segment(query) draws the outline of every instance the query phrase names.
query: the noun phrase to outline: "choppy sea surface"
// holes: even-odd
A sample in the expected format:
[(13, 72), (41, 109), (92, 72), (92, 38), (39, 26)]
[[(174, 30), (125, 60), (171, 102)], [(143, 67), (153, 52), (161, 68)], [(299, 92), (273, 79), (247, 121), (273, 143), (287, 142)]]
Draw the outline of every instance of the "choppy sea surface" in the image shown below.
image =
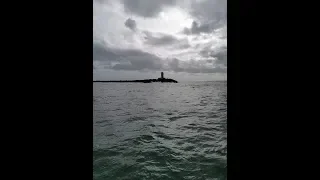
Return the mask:
[(227, 179), (227, 81), (223, 82), (193, 82), (172, 84), (166, 83), (93, 83), (93, 168), (93, 180), (177, 180), (181, 179), (200, 180), (218, 180)]

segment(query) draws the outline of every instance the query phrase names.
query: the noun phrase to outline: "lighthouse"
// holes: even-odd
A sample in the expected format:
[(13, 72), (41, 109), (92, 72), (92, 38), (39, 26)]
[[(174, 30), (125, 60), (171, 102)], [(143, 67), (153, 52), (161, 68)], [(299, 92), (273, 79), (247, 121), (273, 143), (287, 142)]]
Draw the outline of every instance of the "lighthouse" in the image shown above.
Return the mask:
[(165, 73), (161, 72), (161, 79), (164, 79), (164, 74)]

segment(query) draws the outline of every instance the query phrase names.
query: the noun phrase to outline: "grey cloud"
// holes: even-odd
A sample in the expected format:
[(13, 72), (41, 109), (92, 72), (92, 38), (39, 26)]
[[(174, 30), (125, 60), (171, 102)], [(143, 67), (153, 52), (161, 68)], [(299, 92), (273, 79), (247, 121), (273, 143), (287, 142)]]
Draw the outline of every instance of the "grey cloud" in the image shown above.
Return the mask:
[(210, 54), (212, 50), (211, 51), (210, 46), (207, 46), (203, 48), (199, 53), (199, 55), (200, 55), (205, 58), (211, 57), (210, 56)]
[[(186, 2), (184, 7), (182, 0), (120, 0), (127, 14), (120, 12), (114, 13), (108, 8), (106, 13), (103, 11), (96, 13), (102, 13), (104, 21), (114, 22), (118, 20), (116, 16), (121, 16), (121, 19), (125, 14), (128, 19), (124, 19), (117, 23), (117, 27), (100, 26), (94, 27), (94, 36), (101, 41), (93, 42), (93, 62), (94, 73), (104, 68), (103, 71), (118, 72), (117, 74), (127, 73), (138, 74), (132, 71), (167, 71), (193, 73), (199, 74), (202, 73), (225, 73), (227, 70), (227, 47), (222, 47), (215, 49), (210, 48), (213, 46), (219, 46), (219, 42), (225, 43), (222, 39), (227, 37), (226, 26), (227, 19), (226, 12), (226, 0), (189, 0), (191, 6)], [(183, 32), (193, 36), (181, 39), (186, 35), (178, 36), (171, 34), (143, 31), (136, 19), (128, 18), (132, 15), (136, 15), (148, 18), (152, 18), (158, 16), (160, 12), (171, 6), (176, 6), (188, 12), (194, 20), (191, 24), (186, 27)], [(141, 47), (141, 39), (139, 39), (139, 45), (132, 47), (145, 48), (140, 50), (134, 49), (123, 49), (125, 43), (134, 43), (136, 39), (142, 36), (146, 36)], [(151, 52), (145, 52), (145, 51), (157, 49), (170, 57), (178, 57), (167, 61), (156, 55)], [(136, 33), (129, 33), (124, 31), (124, 38), (118, 43), (117, 38), (122, 36), (122, 32), (117, 36), (111, 36), (120, 28), (124, 29), (128, 28)], [(104, 6), (113, 5), (119, 5), (117, 0), (93, 0)], [(212, 35), (220, 39), (216, 45), (213, 38), (211, 42)], [(195, 57), (198, 61), (188, 59), (188, 57)], [(114, 49), (112, 45), (119, 47)], [(198, 60), (200, 54), (202, 59)], [(159, 28), (159, 32), (164, 30)], [(106, 41), (102, 43), (104, 38)], [(191, 46), (196, 48), (190, 48)]]
[(179, 66), (179, 62), (180, 62), (177, 58), (173, 58), (168, 64), (171, 70), (176, 71), (181, 71), (181, 68)]
[(225, 50), (226, 51), (221, 51), (214, 53), (211, 54), (211, 57), (214, 57), (219, 61), (227, 62), (227, 51)]
[(193, 67), (189, 67), (185, 69), (185, 72), (192, 73), (226, 73), (227, 71), (227, 69), (226, 68), (222, 68), (218, 66), (216, 67), (203, 67), (197, 68)]
[(222, 39), (227, 39), (227, 29), (226, 25), (218, 31), (220, 31), (219, 34), (220, 32), (219, 38)]
[(210, 56), (215, 58), (217, 59), (217, 63), (221, 63), (227, 65), (227, 48), (226, 46), (222, 46), (222, 47), (210, 53)]
[(227, 68), (221, 68), (219, 65), (218, 67), (212, 68), (206, 68), (202, 69), (201, 73), (202, 72), (203, 73), (226, 73), (227, 72)]
[(137, 26), (136, 21), (130, 18), (126, 20), (124, 24), (125, 24), (125, 26), (134, 31), (135, 31)]
[(215, 67), (211, 67), (204, 64), (208, 61), (207, 60), (205, 61), (198, 62), (193, 60), (186, 61), (182, 61), (176, 58), (174, 58), (167, 64), (169, 65), (169, 69), (168, 70), (176, 72), (180, 72), (195, 73), (224, 73), (226, 72), (226, 68), (223, 68), (219, 66)]
[(176, 0), (122, 0), (125, 9), (129, 14), (132, 13), (140, 16), (147, 17), (154, 17), (158, 15), (165, 7), (174, 5), (176, 4)]
[(204, 67), (198, 68), (190, 67), (183, 69), (184, 72), (193, 73), (226, 73), (227, 69), (226, 68), (222, 68), (218, 66), (219, 67), (214, 67), (208, 68), (210, 67)]
[(212, 32), (215, 28), (215, 27), (208, 23), (204, 24), (199, 24), (195, 21), (193, 21), (191, 27), (189, 28), (184, 28), (183, 32), (186, 34), (193, 34), (208, 33)]
[(198, 53), (202, 56), (202, 57), (207, 58), (211, 57), (216, 59), (216, 63), (218, 64), (222, 64), (226, 66), (227, 64), (227, 48), (226, 46), (222, 46), (222, 47), (214, 49), (215, 50), (212, 50), (208, 47), (206, 47)]
[(94, 62), (93, 60), (93, 69), (96, 70), (101, 69), (107, 67), (109, 67), (111, 64), (111, 62), (107, 61), (99, 61), (95, 60)]
[(117, 70), (130, 70), (134, 71), (135, 70), (140, 70), (138, 69), (137, 69), (133, 66), (130, 64), (117, 64), (113, 66), (112, 69)]
[(179, 39), (174, 36), (169, 34), (159, 33), (153, 33), (148, 31), (144, 31), (145, 37), (145, 43), (156, 46), (172, 46), (173, 48), (177, 48), (182, 49), (190, 47), (190, 45), (187, 39)]
[(186, 49), (191, 47), (191, 46), (187, 41), (186, 43), (182, 43), (177, 46), (177, 48), (182, 49)]
[(93, 60), (96, 61), (117, 61), (119, 60), (119, 56), (115, 53), (111, 51), (101, 43), (93, 42)]
[[(184, 28), (183, 32), (186, 34), (191, 34), (208, 33), (213, 32), (213, 31), (222, 27), (226, 26), (227, 22), (227, 1), (225, 0), (204, 0), (200, 1), (191, 1), (191, 7), (190, 5), (189, 13), (195, 18), (198, 22), (193, 21), (193, 22), (190, 28)], [(199, 21), (200, 22), (201, 22), (199, 26)]]
[[(94, 69), (101, 67), (108, 69), (119, 70), (135, 71), (150, 70), (167, 70), (176, 72), (199, 73), (215, 73), (226, 72), (226, 70), (219, 67), (211, 67), (206, 64), (207, 60), (199, 61), (192, 60), (186, 61), (182, 61), (176, 58), (170, 60), (168, 64), (168, 68), (164, 68), (164, 61), (159, 57), (155, 55), (141, 50), (133, 49), (123, 49), (111, 48), (101, 43), (94, 42), (93, 45)], [(217, 53), (214, 55), (218, 56), (221, 54)]]
[(108, 0), (93, 0), (94, 3), (98, 3), (102, 4), (106, 2), (108, 2)]
[(223, 24), (225, 24), (227, 20), (227, 0), (205, 0), (201, 1), (192, 1), (190, 13), (195, 17), (200, 20), (204, 22), (210, 21), (214, 20), (213, 21), (219, 22)]
[(162, 67), (162, 62), (160, 58), (155, 55), (145, 52), (138, 50), (122, 50), (121, 57), (126, 60), (130, 63), (122, 64), (118, 64), (114, 66), (113, 65), (113, 69), (118, 70), (141, 70), (145, 69), (156, 70), (160, 70)]
[[(103, 64), (109, 64), (106, 62), (115, 62), (120, 63), (113, 66), (105, 66), (107, 67), (111, 67), (112, 69), (121, 70), (141, 70), (143, 69), (158, 70), (162, 68), (161, 59), (157, 56), (140, 50), (132, 49), (118, 49), (106, 47), (101, 44), (97, 43), (93, 43), (93, 58), (95, 61), (104, 62)], [(96, 69), (96, 64), (95, 67)]]
[(179, 42), (178, 41), (178, 39), (171, 35), (159, 33), (158, 34), (149, 32), (148, 31), (144, 31), (145, 36), (145, 40), (147, 44), (156, 45), (167, 45), (175, 43)]

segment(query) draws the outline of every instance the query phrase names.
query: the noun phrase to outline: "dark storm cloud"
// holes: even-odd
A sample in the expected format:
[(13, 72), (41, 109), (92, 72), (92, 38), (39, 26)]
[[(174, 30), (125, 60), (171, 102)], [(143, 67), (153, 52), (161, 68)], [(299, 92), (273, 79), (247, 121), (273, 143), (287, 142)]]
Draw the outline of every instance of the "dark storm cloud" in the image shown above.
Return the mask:
[(163, 9), (164, 7), (168, 6), (175, 5), (176, 1), (177, 0), (122, 0), (122, 2), (126, 11), (130, 14), (131, 13), (144, 17), (154, 17), (158, 15)]
[(136, 26), (136, 21), (130, 18), (126, 20), (124, 24), (125, 24), (125, 26), (134, 31), (136, 30), (137, 24)]

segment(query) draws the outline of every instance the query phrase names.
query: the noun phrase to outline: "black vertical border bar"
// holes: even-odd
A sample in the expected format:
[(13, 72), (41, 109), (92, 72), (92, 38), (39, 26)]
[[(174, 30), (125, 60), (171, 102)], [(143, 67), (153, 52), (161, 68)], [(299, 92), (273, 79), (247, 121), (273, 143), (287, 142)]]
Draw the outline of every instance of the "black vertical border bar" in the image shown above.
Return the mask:
[(227, 123), (228, 130), (227, 133), (228, 154), (227, 155), (227, 175), (229, 180), (235, 180), (240, 178), (240, 147), (241, 139), (239, 136), (240, 107), (240, 2), (238, 1), (228, 0), (227, 11), (227, 18), (228, 49), (228, 82), (227, 115), (228, 118)]
[(93, 12), (92, 1), (44, 1), (40, 3), (36, 1), (13, 2), (9, 5), (3, 5), (4, 9), (9, 11), (11, 15), (6, 12), (4, 16), (8, 24), (3, 24), (3, 30), (8, 32), (2, 33), (2, 41), (4, 45), (2, 58), (7, 64), (2, 63), (3, 71), (8, 70), (3, 76), (6, 82), (2, 81), (2, 88), (8, 92), (2, 94), (2, 132), (4, 132), (2, 144), (2, 150), (6, 150), (2, 159), (4, 166), (3, 173), (7, 173), (3, 179), (9, 176), (18, 179), (92, 179), (92, 112), (92, 97), (93, 93), (92, 78), (92, 36)]
[(49, 68), (48, 74), (52, 73), (53, 76), (49, 83), (49, 88), (45, 88), (49, 93), (48, 107), (51, 113), (46, 116), (53, 119), (48, 121), (46, 127), (50, 129), (52, 136), (49, 143), (51, 147), (49, 153), (51, 157), (52, 165), (52, 171), (49, 175), (55, 177), (55, 179), (92, 179), (92, 169), (93, 127), (92, 122), (93, 108), (93, 87), (92, 83), (93, 79), (92, 53), (93, 31), (93, 1), (81, 1), (73, 2), (57, 2), (51, 7), (54, 13), (51, 21), (53, 26), (48, 35), (54, 44), (51, 48), (55, 50), (50, 55), (52, 59), (48, 64)]
[[(264, 81), (262, 78), (264, 69), (258, 62), (267, 55), (261, 53), (261, 39), (262, 35), (261, 26), (264, 22), (257, 10), (258, 6), (257, 2), (253, 1), (244, 1), (228, 0), (228, 89), (228, 99), (227, 103), (228, 109), (228, 153), (227, 157), (228, 169), (228, 180), (249, 179), (255, 179), (261, 176), (258, 172), (262, 165), (266, 161), (260, 161), (263, 148), (259, 150), (259, 142), (264, 142), (261, 138), (263, 129), (260, 125), (263, 117), (261, 115), (267, 116), (262, 110), (262, 105), (265, 102), (261, 96), (266, 94), (262, 93)], [(260, 176), (253, 176), (257, 173)]]

